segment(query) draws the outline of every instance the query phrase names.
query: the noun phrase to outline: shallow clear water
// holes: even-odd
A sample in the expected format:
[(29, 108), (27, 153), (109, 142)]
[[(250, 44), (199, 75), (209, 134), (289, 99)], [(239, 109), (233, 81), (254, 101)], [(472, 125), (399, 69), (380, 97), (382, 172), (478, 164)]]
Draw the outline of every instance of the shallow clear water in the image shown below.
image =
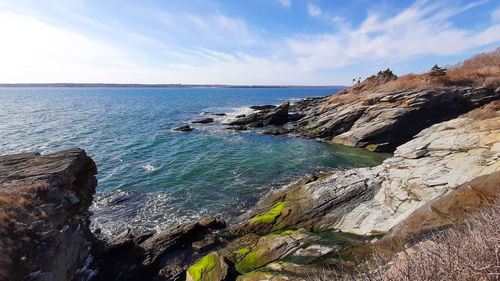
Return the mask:
[[(339, 167), (362, 166), (379, 164), (385, 156), (360, 150), (286, 136), (270, 136), (261, 134), (258, 129), (241, 132), (228, 131), (220, 124), (241, 113), (249, 112), (248, 105), (278, 104), (286, 100), (331, 94), (335, 89), (218, 89), (196, 88), (168, 89), (146, 88), (4, 88), (0, 90), (0, 155), (32, 151), (47, 153), (73, 147), (84, 148), (98, 165), (98, 192), (93, 207), (93, 226), (101, 228), (105, 235), (121, 233), (128, 227), (151, 229), (162, 229), (172, 225), (209, 215), (222, 215), (227, 218), (234, 218), (255, 203), (256, 199), (274, 188), (278, 188), (304, 174)], [(187, 133), (173, 132), (171, 129), (193, 120), (205, 117), (201, 112), (227, 112), (228, 116), (216, 117), (216, 124), (193, 126), (197, 130)]]

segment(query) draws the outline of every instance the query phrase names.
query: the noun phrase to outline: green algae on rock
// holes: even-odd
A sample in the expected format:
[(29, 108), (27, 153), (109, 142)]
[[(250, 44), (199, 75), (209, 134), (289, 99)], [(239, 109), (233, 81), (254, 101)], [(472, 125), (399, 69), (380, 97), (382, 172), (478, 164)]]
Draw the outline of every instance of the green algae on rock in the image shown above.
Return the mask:
[(224, 262), (223, 258), (219, 256), (217, 252), (212, 252), (204, 257), (196, 264), (188, 268), (186, 279), (188, 281), (220, 281), (225, 279), (227, 275), (228, 271), (228, 265)]
[(287, 202), (279, 202), (281, 203), (276, 203), (270, 211), (263, 215), (252, 218), (251, 221), (257, 222), (260, 221), (266, 223), (274, 223), (279, 216), (280, 216), (283, 209), (287, 204)]

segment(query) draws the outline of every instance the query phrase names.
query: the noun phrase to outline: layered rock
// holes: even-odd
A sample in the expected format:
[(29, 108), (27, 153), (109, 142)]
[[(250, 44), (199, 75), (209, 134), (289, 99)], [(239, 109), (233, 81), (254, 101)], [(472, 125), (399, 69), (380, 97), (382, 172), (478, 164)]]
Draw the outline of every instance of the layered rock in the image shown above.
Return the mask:
[(370, 150), (381, 151), (392, 151), (398, 146), (409, 140), (417, 133), (433, 124), (452, 119), (462, 114), (489, 102), (500, 98), (500, 89), (480, 88), (440, 88), (436, 89), (384, 92), (370, 92), (352, 93), (348, 91), (334, 95), (325, 103), (315, 106), (311, 109), (302, 109), (307, 115), (296, 123), (297, 131), (304, 136), (315, 137), (354, 147), (364, 147)]
[[(317, 244), (312, 231), (339, 230), (346, 234), (355, 233), (357, 237), (385, 237), (380, 243), (395, 238), (400, 242), (449, 225), (463, 222), (471, 213), (490, 204), (500, 193), (500, 102), (496, 101), (455, 119), (439, 123), (424, 130), (407, 143), (398, 147), (394, 155), (376, 167), (334, 171), (328, 174), (312, 176), (302, 180), (282, 191), (262, 200), (248, 220), (240, 225), (231, 227), (228, 231), (239, 238), (230, 243), (223, 252), (234, 262), (238, 271), (243, 274), (238, 280), (307, 280), (307, 276), (301, 275), (319, 264), (345, 267), (349, 261), (339, 260), (331, 256), (346, 256), (342, 248), (331, 248), (331, 244)], [(276, 240), (279, 249), (274, 256), (263, 250), (262, 244), (271, 239)], [(296, 232), (286, 229), (298, 229), (306, 243), (302, 244), (288, 235)], [(330, 236), (339, 241), (340, 234), (324, 232), (323, 237)], [(374, 247), (361, 245), (360, 252), (367, 252), (362, 249)], [(280, 265), (282, 260), (288, 265), (289, 270)], [(295, 265), (296, 261), (306, 262)], [(349, 244), (356, 243), (354, 239)]]
[(97, 172), (95, 164), (82, 149), (73, 149), (46, 155), (28, 153), (4, 156), (0, 156), (0, 262), (0, 280), (77, 280), (85, 278), (85, 266), (88, 261), (93, 239), (88, 227), (89, 223), (87, 211), (91, 203), (97, 182), (95, 176)]

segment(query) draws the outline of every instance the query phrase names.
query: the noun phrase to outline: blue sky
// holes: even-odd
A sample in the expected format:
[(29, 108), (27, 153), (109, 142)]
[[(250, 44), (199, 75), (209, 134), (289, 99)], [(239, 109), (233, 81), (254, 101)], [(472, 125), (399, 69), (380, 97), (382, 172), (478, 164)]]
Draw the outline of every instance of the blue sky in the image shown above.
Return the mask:
[(145, 0), (141, 1), (109, 0), (0, 0), (0, 83), (50, 82), (173, 83), (194, 84), (277, 85), (349, 85), (354, 77), (366, 77), (388, 67), (400, 74), (425, 72), (435, 64), (444, 65), (458, 62), (479, 52), (488, 51), (500, 46), (500, 0), (461, 1), (457, 0), (412, 1), (324, 0), (183, 0)]

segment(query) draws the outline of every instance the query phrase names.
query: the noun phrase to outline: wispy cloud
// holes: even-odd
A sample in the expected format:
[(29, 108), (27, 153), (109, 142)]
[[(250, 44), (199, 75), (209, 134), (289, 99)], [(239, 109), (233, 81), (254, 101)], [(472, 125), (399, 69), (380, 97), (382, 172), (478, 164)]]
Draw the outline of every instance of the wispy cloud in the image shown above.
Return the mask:
[(320, 17), (322, 14), (322, 10), (318, 7), (310, 3), (308, 3), (307, 8), (308, 8), (308, 12), (311, 17)]
[(491, 15), (492, 19), (492, 21), (496, 22), (500, 22), (500, 7), (497, 8), (497, 9), (493, 11)]
[(290, 0), (278, 0), (278, 1), (282, 6), (286, 7), (290, 7), (292, 5), (292, 1)]
[(220, 13), (207, 14), (202, 16), (194, 13), (163, 11), (149, 11), (159, 23), (163, 23), (164, 33), (175, 33), (198, 40), (203, 40), (211, 42), (223, 42), (230, 45), (249, 45), (254, 44), (258, 37), (258, 35), (250, 30), (247, 24), (244, 20), (230, 17)]
[[(462, 8), (447, 7), (442, 4), (426, 4), (426, 1), (420, 1), (395, 16), (389, 18), (382, 14), (373, 12), (355, 29), (349, 28), (342, 29), (336, 33), (308, 36), (298, 36), (287, 41), (288, 45), (298, 57), (298, 61), (303, 69), (311, 70), (340, 67), (362, 61), (405, 59), (418, 55), (451, 55), (458, 54), (476, 47), (500, 41), (500, 24), (495, 24), (482, 31), (455, 28), (449, 21), (451, 17), (466, 10)], [(469, 4), (469, 8), (474, 6)]]

